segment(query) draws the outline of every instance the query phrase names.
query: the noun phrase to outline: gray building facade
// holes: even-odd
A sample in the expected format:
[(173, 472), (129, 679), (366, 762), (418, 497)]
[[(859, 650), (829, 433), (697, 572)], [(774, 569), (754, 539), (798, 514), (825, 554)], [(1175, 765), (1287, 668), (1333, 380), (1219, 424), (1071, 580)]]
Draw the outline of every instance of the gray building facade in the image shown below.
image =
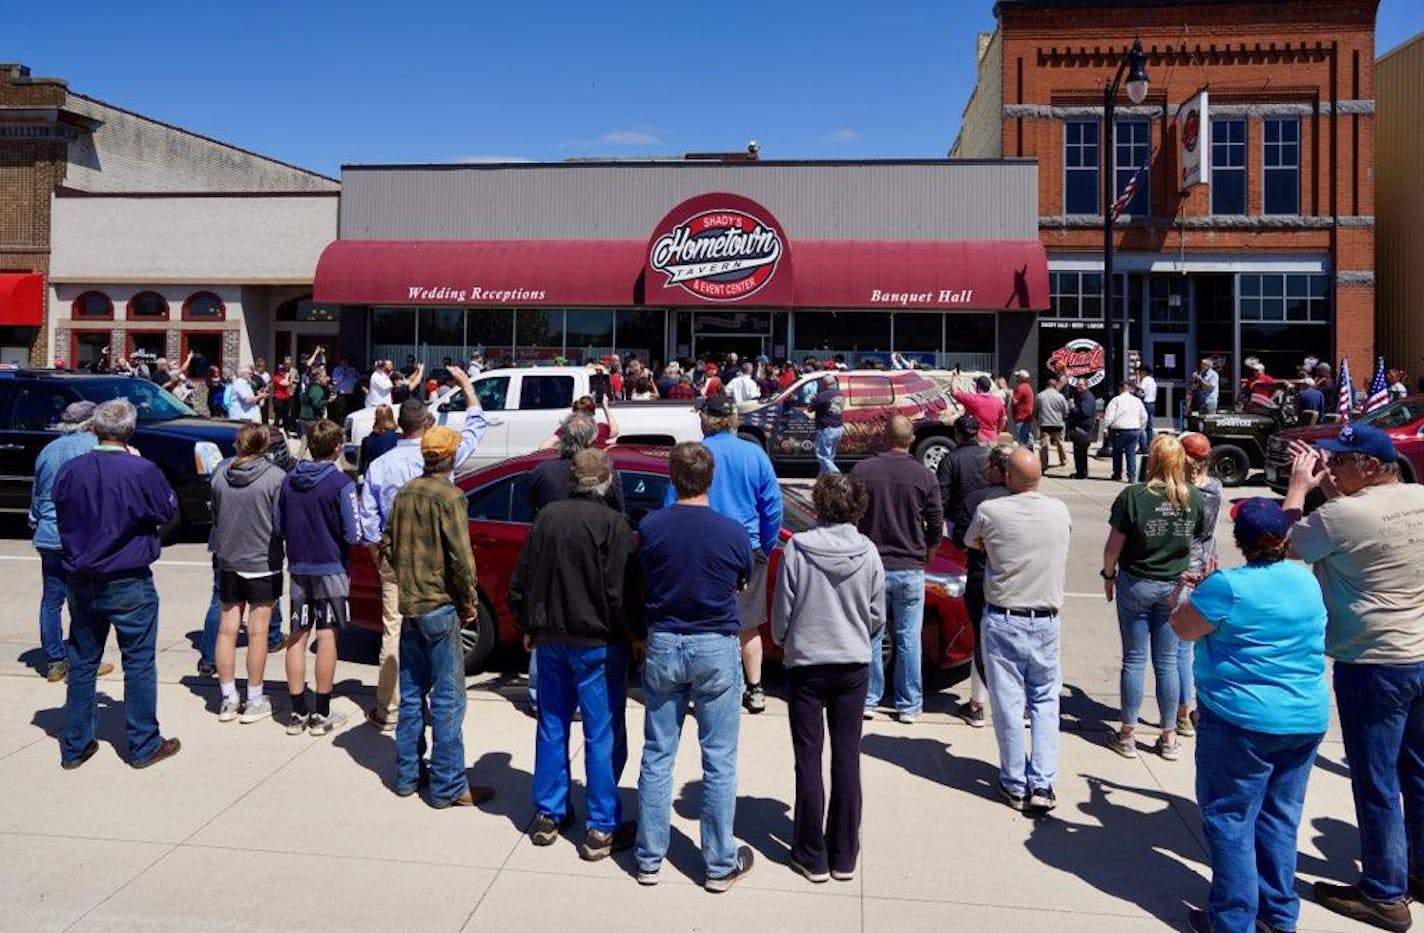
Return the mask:
[(1037, 355), (1032, 341), (1036, 312), (1048, 307), (1047, 266), (1037, 238), (1037, 164), (1030, 160), (996, 161), (733, 162), (683, 161), (344, 167), (337, 239), (318, 263), (314, 300), (340, 309), (343, 353), (355, 359), (418, 357), (429, 365), (481, 351), (492, 362), (580, 361), (615, 353), (654, 362), (726, 354), (796, 359), (842, 355), (852, 365), (902, 354), (934, 366), (1007, 370)]

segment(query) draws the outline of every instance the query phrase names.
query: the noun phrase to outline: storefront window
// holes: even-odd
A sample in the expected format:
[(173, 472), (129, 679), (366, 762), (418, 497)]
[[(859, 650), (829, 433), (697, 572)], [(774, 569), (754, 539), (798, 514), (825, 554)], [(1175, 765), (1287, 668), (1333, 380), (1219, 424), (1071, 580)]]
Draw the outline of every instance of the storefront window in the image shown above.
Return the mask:
[(945, 346), (939, 364), (941, 368), (994, 371), (997, 367), (995, 351), (997, 338), (996, 327), (996, 316), (992, 313), (952, 313), (945, 316)]
[(162, 320), (168, 317), (169, 309), (167, 301), (160, 295), (151, 291), (139, 292), (128, 301), (128, 319)]
[(883, 311), (797, 311), (793, 325), (796, 354), (814, 351), (823, 355), (842, 355), (854, 367), (865, 354), (879, 354), (887, 357), (891, 349), (890, 314)]
[(1265, 365), (1269, 374), (1279, 377), (1292, 377), (1306, 355), (1328, 360), (1332, 358), (1329, 323), (1332, 315), (1328, 276), (1324, 274), (1253, 274), (1240, 274), (1240, 354), (1242, 359), (1255, 356)]
[(645, 363), (662, 362), (665, 352), (665, 341), (666, 311), (661, 309), (623, 309), (616, 312), (616, 344), (619, 354), (624, 356), (633, 355)]
[(107, 369), (111, 362), (106, 352), (110, 343), (111, 335), (109, 331), (74, 331), (72, 337), (71, 368), (83, 370)]
[(76, 298), (72, 306), (72, 318), (77, 319), (100, 320), (112, 320), (114, 315), (114, 306), (110, 298), (102, 292), (91, 291), (83, 294)]
[(183, 320), (223, 320), (225, 316), (225, 305), (214, 293), (204, 291), (193, 294), (185, 301), (182, 310)]
[(588, 361), (614, 353), (614, 312), (610, 309), (569, 309), (566, 313), (566, 347), (568, 359)]
[(152, 365), (156, 359), (166, 355), (166, 333), (161, 331), (155, 332), (138, 332), (130, 331), (128, 336), (129, 342), (129, 357), (132, 362), (141, 362)]
[(404, 360), (405, 356), (416, 353), (416, 333), (417, 319), (416, 308), (392, 308), (374, 308), (371, 314), (370, 337), (372, 359), (385, 359)]
[(901, 352), (921, 352), (938, 353), (941, 349), (943, 337), (944, 315), (937, 312), (899, 312), (894, 315), (894, 349)]
[(488, 365), (508, 365), (511, 358), (514, 312), (507, 308), (472, 308), (465, 312), (465, 340), (469, 353), (482, 352)]
[(427, 374), (440, 366), (445, 356), (463, 363), (465, 358), (464, 310), (460, 308), (439, 307), (420, 309), (418, 316), (418, 333), (420, 348), (416, 358), (425, 364)]
[(563, 355), (564, 320), (564, 309), (529, 308), (516, 310), (516, 358), (522, 363), (551, 362), (554, 357)]

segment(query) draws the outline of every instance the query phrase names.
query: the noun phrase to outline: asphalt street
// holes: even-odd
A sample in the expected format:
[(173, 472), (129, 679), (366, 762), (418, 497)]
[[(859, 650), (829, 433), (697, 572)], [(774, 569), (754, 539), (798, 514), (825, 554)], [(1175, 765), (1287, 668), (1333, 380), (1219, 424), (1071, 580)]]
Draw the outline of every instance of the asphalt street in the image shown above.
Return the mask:
[[(674, 842), (661, 886), (642, 889), (632, 881), (628, 855), (589, 865), (574, 854), (581, 829), (550, 849), (533, 848), (523, 833), (533, 815), (529, 802), (534, 725), (525, 714), (520, 659), (497, 657), (494, 671), (470, 680), (465, 736), (471, 780), (497, 786), (497, 799), (480, 810), (439, 810), (392, 794), (392, 741), (359, 721), (374, 691), (375, 638), (354, 632), (344, 642), (334, 707), (352, 714), (351, 724), (330, 738), (288, 737), (275, 722), (218, 724), (216, 681), (196, 677), (194, 641), (210, 596), (211, 574), (203, 544), (195, 540), (168, 547), (154, 572), (160, 597), (159, 709), (165, 732), (184, 740), (180, 756), (145, 772), (124, 765), (120, 671), (100, 681), (100, 754), (78, 772), (61, 772), (56, 734), (62, 723), (64, 690), (36, 675), (39, 565), (20, 521), (0, 525), (0, 573), (10, 611), (0, 615), (0, 900), (0, 929), (312, 929), (550, 930), (627, 924), (631, 912), (645, 928), (704, 931), (766, 926), (797, 930), (1181, 929), (1185, 906), (1204, 902), (1209, 874), (1194, 798), (1191, 739), (1180, 762), (1120, 759), (1101, 745), (1118, 711), (1119, 636), (1097, 574), (1109, 505), (1120, 487), (1103, 478), (1078, 482), (1049, 478), (1044, 490), (1068, 503), (1075, 525), (1063, 624), (1064, 692), (1058, 811), (1031, 820), (1003, 806), (993, 792), (998, 760), (991, 729), (973, 730), (948, 714), (967, 687), (956, 676), (931, 678), (924, 717), (911, 727), (883, 718), (867, 724), (863, 747), (865, 798), (862, 865), (854, 881), (813, 886), (786, 867), (793, 795), (792, 761), (777, 671), (767, 677), (773, 700), (765, 715), (743, 718), (737, 833), (758, 854), (756, 870), (728, 895), (706, 895), (696, 848), (699, 786), (695, 728), (686, 730), (675, 776)], [(1315, 878), (1354, 881), (1358, 840), (1338, 732), (1332, 727), (1315, 768), (1300, 834), (1300, 890)], [(636, 701), (629, 709), (630, 761), (622, 780), (627, 808), (634, 804), (643, 717)], [(1353, 925), (1306, 902), (1300, 929), (1350, 930)], [(273, 658), (267, 674), (284, 708), (280, 659)], [(1223, 521), (1223, 555), (1234, 553)]]

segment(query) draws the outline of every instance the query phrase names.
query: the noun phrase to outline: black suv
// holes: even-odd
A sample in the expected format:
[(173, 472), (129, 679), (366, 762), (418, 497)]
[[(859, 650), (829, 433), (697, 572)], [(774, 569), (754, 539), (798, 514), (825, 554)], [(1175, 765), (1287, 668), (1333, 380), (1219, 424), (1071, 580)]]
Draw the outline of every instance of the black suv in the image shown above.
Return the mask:
[(122, 397), (134, 404), (138, 414), (138, 427), (130, 443), (146, 458), (160, 467), (177, 494), (179, 517), (165, 532), (165, 539), (174, 536), (180, 527), (211, 523), (210, 477), (220, 460), (233, 455), (239, 422), (203, 418), (160, 387), (144, 379), (117, 375), (89, 375), (46, 370), (0, 370), (0, 512), (28, 513), (36, 460), (41, 449), (58, 435), (55, 430), (67, 405), (84, 399), (98, 403)]

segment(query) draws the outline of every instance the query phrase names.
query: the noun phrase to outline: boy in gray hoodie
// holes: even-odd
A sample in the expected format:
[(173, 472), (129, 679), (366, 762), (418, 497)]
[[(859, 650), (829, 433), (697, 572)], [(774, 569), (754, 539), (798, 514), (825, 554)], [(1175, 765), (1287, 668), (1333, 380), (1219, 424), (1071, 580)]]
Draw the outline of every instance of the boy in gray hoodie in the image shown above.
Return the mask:
[[(271, 706), (263, 691), (263, 676), (268, 652), (267, 632), (273, 606), (282, 594), (284, 551), (282, 540), (275, 532), (275, 511), (285, 472), (265, 457), (269, 441), (267, 427), (248, 423), (239, 430), (236, 441), (237, 457), (219, 468), (212, 480), (212, 530), (210, 545), (218, 564), (221, 613), (215, 656), (222, 699), (218, 720), (224, 723), (238, 717), (244, 725), (271, 716)], [(240, 702), (235, 680), (235, 664), (238, 633), (244, 607), (248, 616), (247, 685), (246, 704)]]
[[(796, 795), (791, 867), (814, 883), (853, 880), (858, 855), (861, 802), (859, 747), (871, 656), (871, 639), (885, 626), (885, 571), (875, 545), (855, 528), (869, 503), (866, 488), (858, 479), (842, 474), (823, 474), (812, 491), (819, 527), (793, 536), (784, 547), (772, 610), (772, 638), (785, 649), (789, 718), (795, 762)], [(826, 725), (831, 733), (831, 811), (827, 817), (821, 764)]]

